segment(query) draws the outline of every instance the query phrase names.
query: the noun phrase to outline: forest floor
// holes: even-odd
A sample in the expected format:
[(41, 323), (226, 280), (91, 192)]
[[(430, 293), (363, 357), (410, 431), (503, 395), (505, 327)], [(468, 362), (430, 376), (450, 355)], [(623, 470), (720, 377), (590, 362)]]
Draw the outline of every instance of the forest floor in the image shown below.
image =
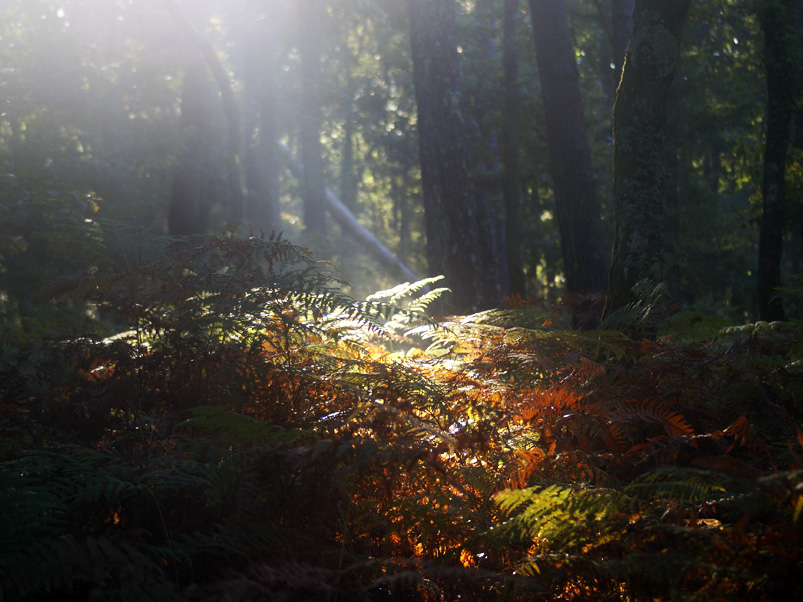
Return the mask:
[(425, 310), (441, 291), (407, 284), (359, 303), (343, 295), (302, 251), (284, 242), (216, 239), (124, 273), (87, 276), (52, 290), (58, 302), (93, 302), (131, 329), (118, 333), (54, 333), (34, 339), (4, 335), (0, 379), (0, 600), (375, 601), (496, 600), (785, 600), (803, 587), (803, 324), (790, 322), (726, 327), (701, 315), (675, 314), (656, 326), (654, 305), (634, 306), (615, 328), (574, 331), (557, 309), (528, 304), (436, 321)]

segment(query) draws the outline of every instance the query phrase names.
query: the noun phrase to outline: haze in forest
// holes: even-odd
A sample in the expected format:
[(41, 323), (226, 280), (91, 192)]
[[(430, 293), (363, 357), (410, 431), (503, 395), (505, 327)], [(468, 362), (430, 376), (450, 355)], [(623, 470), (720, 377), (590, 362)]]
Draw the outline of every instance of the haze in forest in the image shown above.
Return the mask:
[[(613, 111), (632, 18), (633, 2), (484, 0), (426, 3), (379, 0), (187, 2), (143, 0), (49, 2), (8, 0), (0, 10), (2, 194), (6, 315), (18, 315), (19, 303), (49, 279), (94, 262), (79, 250), (61, 255), (55, 241), (85, 227), (108, 246), (103, 258), (121, 266), (143, 255), (142, 233), (268, 235), (273, 232), (313, 249), (316, 258), (333, 261), (358, 298), (405, 280), (445, 274), (458, 311), (487, 308), (515, 297), (549, 305), (574, 294), (606, 293), (615, 231)], [(667, 99), (660, 254), (662, 274), (653, 279), (677, 307), (741, 321), (759, 317), (759, 239), (767, 117), (767, 54), (761, 10), (745, 0), (693, 2), (683, 21), (679, 60)], [(786, 294), (786, 313), (800, 316), (797, 282), (802, 256), (800, 149), (803, 129), (798, 90), (789, 112), (782, 224), (774, 229), (776, 273), (763, 288), (773, 295)], [(453, 102), (449, 112), (422, 119), (423, 94)], [(451, 65), (428, 82), (414, 68), (417, 52), (422, 64)], [(441, 58), (427, 44), (427, 24), (447, 50)], [(432, 149), (441, 142), (446, 163), (437, 167)], [(440, 215), (430, 197), (449, 195)], [(455, 180), (438, 189), (433, 181), (451, 173)]]

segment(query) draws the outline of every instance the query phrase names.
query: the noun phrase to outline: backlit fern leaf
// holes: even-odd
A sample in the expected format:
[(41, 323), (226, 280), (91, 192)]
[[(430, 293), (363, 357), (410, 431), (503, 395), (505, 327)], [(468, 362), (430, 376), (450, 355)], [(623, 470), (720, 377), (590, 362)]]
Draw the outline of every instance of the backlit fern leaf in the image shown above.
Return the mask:
[(241, 444), (260, 442), (272, 445), (292, 442), (297, 438), (297, 434), (286, 430), (276, 425), (272, 425), (237, 413), (228, 408), (219, 406), (199, 406), (188, 411), (193, 417), (178, 424), (176, 428), (180, 430), (191, 430), (195, 428), (205, 431), (220, 433), (225, 439)]
[(562, 484), (536, 486), (521, 490), (504, 490), (494, 495), (494, 500), (503, 512), (510, 517), (495, 530), (515, 540), (532, 541), (537, 548), (554, 553), (569, 553), (573, 551), (585, 551), (605, 544), (624, 528), (623, 510), (633, 505), (625, 497), (615, 491), (586, 487), (579, 487)]
[(694, 431), (683, 415), (671, 409), (666, 403), (655, 400), (642, 400), (619, 404), (617, 408), (609, 412), (611, 419), (619, 425), (621, 432), (634, 442), (652, 434), (665, 434), (669, 436), (694, 436)]
[(643, 475), (633, 480), (625, 489), (626, 494), (635, 498), (647, 501), (656, 499), (671, 500), (684, 503), (708, 500), (720, 497), (726, 493), (726, 486), (729, 480), (728, 476), (721, 473), (690, 468), (672, 466), (663, 468), (657, 471)]

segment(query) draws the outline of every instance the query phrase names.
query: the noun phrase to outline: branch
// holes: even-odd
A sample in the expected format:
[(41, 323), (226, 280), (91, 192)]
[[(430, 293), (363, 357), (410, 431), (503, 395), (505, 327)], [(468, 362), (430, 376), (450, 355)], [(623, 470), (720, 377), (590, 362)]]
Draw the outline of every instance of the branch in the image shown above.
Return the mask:
[[(377, 262), (388, 270), (394, 277), (411, 282), (417, 282), (422, 279), (415, 274), (406, 266), (368, 230), (363, 226), (349, 210), (327, 186), (325, 190), (326, 206), (333, 219), (371, 254)], [(285, 144), (277, 141), (277, 146), (286, 161), (293, 175), (299, 179), (303, 174), (302, 164)]]

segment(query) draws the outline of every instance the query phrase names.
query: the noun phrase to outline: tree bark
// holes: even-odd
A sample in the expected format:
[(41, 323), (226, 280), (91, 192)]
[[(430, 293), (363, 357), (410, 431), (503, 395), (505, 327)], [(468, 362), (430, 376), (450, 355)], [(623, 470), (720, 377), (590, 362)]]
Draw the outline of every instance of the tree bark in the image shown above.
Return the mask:
[(206, 231), (206, 219), (211, 201), (210, 175), (213, 171), (208, 151), (210, 144), (211, 134), (209, 130), (210, 114), (210, 90), (203, 63), (194, 58), (189, 60), (185, 70), (182, 91), (180, 126), (181, 146), (173, 175), (168, 213), (168, 230), (171, 235), (187, 235), (200, 234)]
[(503, 55), (504, 101), (502, 153), (504, 170), (503, 193), (505, 213), (505, 238), (509, 294), (524, 297), (526, 293), (520, 239), (521, 195), (519, 153), (520, 139), (520, 95), (518, 77), (518, 56), (516, 38), (519, 0), (504, 0), (503, 15)]
[(664, 231), (665, 128), (668, 108), (669, 89), (673, 80), (679, 55), (680, 38), (691, 0), (636, 0), (633, 29), (614, 109), (614, 240), (610, 281), (604, 315), (608, 316), (614, 311), (637, 301), (633, 288), (641, 281), (649, 280), (656, 284), (665, 278), (663, 261)]
[(300, 122), (300, 142), (304, 173), (303, 183), (304, 197), (304, 224), (312, 235), (326, 235), (326, 200), (323, 170), (322, 147), (320, 139), (321, 117), (320, 85), (321, 75), (320, 59), (321, 55), (319, 40), (322, 30), (322, 6), (319, 0), (297, 0), (299, 23), (299, 52), (301, 57), (302, 91)]
[(627, 49), (632, 29), (635, 0), (612, 0), (612, 46), (617, 82), (620, 80), (625, 59)]
[[(246, 155), (246, 180), (247, 198), (246, 213), (247, 223), (250, 228), (266, 231), (277, 231), (281, 230), (280, 209), (280, 185), (279, 181), (280, 159), (276, 142), (278, 138), (276, 68), (279, 53), (277, 41), (280, 17), (277, 13), (269, 12), (264, 19), (251, 18), (246, 26), (245, 85), (249, 104)], [(254, 23), (263, 23), (265, 27), (256, 27)]]
[(462, 313), (491, 307), (499, 303), (500, 297), (494, 252), (494, 224), (489, 209), (483, 205), (472, 185), (467, 133), (464, 122), (460, 93), (460, 77), (455, 28), (455, 0), (408, 0), (410, 21), (414, 84), (418, 113), (418, 130), (429, 269), (431, 273), (444, 275), (452, 294), (446, 302), (447, 311)]
[(678, 190), (678, 181), (680, 170), (680, 163), (678, 154), (680, 141), (677, 124), (677, 114), (678, 98), (674, 87), (670, 90), (668, 114), (668, 119), (666, 127), (664, 195), (665, 214), (664, 241), (665, 257), (669, 260), (666, 269), (666, 279), (669, 296), (676, 301), (680, 299), (682, 294), (681, 285), (682, 279), (680, 259), (679, 255), (680, 249), (681, 224), (680, 215), (680, 200)]
[(229, 79), (213, 47), (191, 24), (174, 0), (164, 0), (167, 10), (176, 21), (189, 41), (199, 52), (208, 66), (218, 86), (227, 125), (227, 175), (231, 200), (231, 218), (236, 223), (242, 222), (244, 215), (245, 201), (239, 164), (240, 146), (240, 115)]
[(339, 199), (353, 212), (356, 208), (360, 177), (357, 170), (354, 151), (354, 139), (356, 131), (355, 109), (353, 98), (353, 91), (355, 84), (352, 72), (357, 60), (345, 39), (342, 43), (343, 67), (345, 71), (345, 90), (342, 98), (343, 124), (343, 142), (341, 150), (341, 156), (339, 174)]
[(608, 272), (607, 254), (603, 241), (600, 212), (584, 119), (578, 73), (564, 0), (530, 0), (532, 22), (545, 114), (551, 170), (555, 194), (557, 220), (559, 227), (567, 290), (579, 294), (599, 292), (606, 288)]
[(758, 292), (759, 318), (763, 320), (782, 320), (785, 316), (782, 300), (776, 290), (781, 284), (781, 266), (785, 209), (786, 167), (792, 117), (796, 96), (795, 34), (795, 16), (790, 5), (800, 2), (781, 2), (777, 0), (763, 0), (758, 11), (759, 20), (764, 34), (764, 58), (767, 82), (766, 134), (762, 186), (762, 215), (759, 238), (758, 277)]

